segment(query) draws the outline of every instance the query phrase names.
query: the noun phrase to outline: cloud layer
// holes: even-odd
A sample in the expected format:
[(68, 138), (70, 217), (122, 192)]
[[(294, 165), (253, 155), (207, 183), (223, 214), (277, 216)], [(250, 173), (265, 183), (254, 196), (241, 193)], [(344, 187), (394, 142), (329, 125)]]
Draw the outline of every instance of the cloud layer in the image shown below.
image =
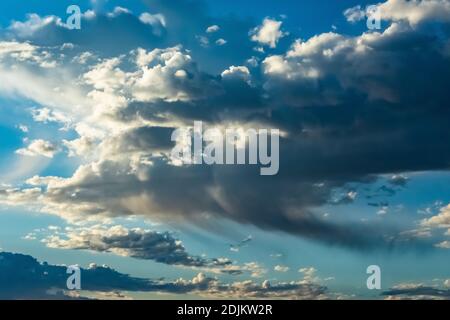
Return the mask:
[[(58, 215), (72, 222), (137, 215), (164, 222), (192, 223), (207, 228), (224, 218), (270, 230), (278, 230), (328, 244), (363, 250), (395, 247), (404, 228), (381, 222), (363, 223), (359, 220), (323, 219), (315, 210), (330, 203), (334, 192), (352, 183), (371, 183), (383, 174), (449, 169), (450, 153), (447, 142), (450, 137), (447, 79), (450, 75), (450, 49), (448, 22), (441, 13), (447, 11), (448, 1), (413, 2), (389, 1), (379, 6), (388, 25), (385, 30), (349, 36), (332, 32), (295, 40), (286, 52), (260, 54), (260, 69), (244, 65), (255, 53), (254, 47), (257, 43), (275, 49), (280, 39), (287, 40), (280, 21), (265, 19), (259, 27), (240, 19), (232, 28), (229, 21), (209, 18), (200, 4), (177, 0), (170, 4), (162, 1), (149, 1), (154, 11), (138, 18), (129, 11), (118, 9), (106, 15), (90, 12), (84, 13), (82, 34), (73, 34), (59, 24), (56, 18), (30, 16), (27, 22), (12, 24), (9, 30), (11, 39), (0, 42), (0, 77), (7, 85), (1, 92), (28, 98), (50, 110), (50, 118), (77, 135), (77, 139), (61, 141), (71, 156), (80, 156), (83, 162), (71, 177), (34, 177), (28, 180), (26, 187), (1, 189), (0, 201), (5, 204), (15, 204)], [(279, 127), (282, 131), (280, 173), (273, 177), (260, 177), (255, 167), (176, 166), (170, 160), (170, 132), (176, 128), (192, 124), (194, 120), (202, 120), (209, 126)], [(39, 139), (18, 153), (51, 155), (48, 145)], [(106, 27), (111, 34), (124, 39), (119, 52), (116, 43), (105, 38), (95, 39), (96, 31)], [(216, 49), (206, 48), (211, 41), (198, 43), (198, 36), (227, 38), (227, 44)], [(230, 63), (214, 73), (210, 67), (217, 58)], [(236, 57), (227, 50), (239, 48), (244, 57)], [(191, 8), (195, 19), (186, 16), (182, 8)], [(427, 28), (427, 21), (439, 22), (436, 28)], [(408, 244), (423, 241), (413, 238)]]
[[(109, 293), (114, 292), (118, 295), (128, 292), (149, 292), (173, 294), (184, 294), (189, 293), (205, 297), (245, 299), (258, 298), (303, 299), (326, 299), (327, 288), (305, 279), (288, 283), (276, 283), (272, 284), (268, 281), (258, 284), (252, 281), (225, 283), (221, 283), (217, 279), (208, 277), (201, 272), (191, 280), (178, 279), (174, 281), (154, 280), (130, 277), (106, 266), (99, 266), (93, 263), (87, 269), (81, 268), (81, 285), (82, 293), (67, 290), (66, 283), (68, 276), (67, 267), (38, 262), (35, 258), (25, 255), (0, 252), (0, 298), (5, 299), (81, 299), (80, 293), (98, 298), (102, 298), (102, 293)], [(108, 294), (105, 298), (111, 298)]]

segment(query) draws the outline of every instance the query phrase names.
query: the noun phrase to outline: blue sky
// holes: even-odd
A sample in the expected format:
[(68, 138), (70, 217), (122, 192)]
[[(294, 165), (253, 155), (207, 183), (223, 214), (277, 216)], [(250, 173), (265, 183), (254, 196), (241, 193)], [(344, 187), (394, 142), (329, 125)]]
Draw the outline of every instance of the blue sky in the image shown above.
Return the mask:
[[(88, 282), (80, 296), (98, 297), (115, 291), (134, 298), (259, 298), (308, 299), (448, 298), (450, 254), (449, 153), (446, 142), (450, 135), (447, 81), (450, 71), (449, 1), (416, 1), (390, 0), (379, 4), (381, 29), (368, 30), (364, 10), (372, 1), (242, 1), (238, 3), (223, 0), (129, 1), (76, 1), (82, 11), (81, 30), (69, 30), (65, 24), (67, 7), (75, 1), (1, 1), (0, 7), (0, 247), (2, 251), (28, 255), (54, 266), (79, 264), (88, 272), (96, 272), (89, 264), (105, 265), (123, 274), (160, 282), (137, 289), (133, 279), (114, 290)], [(281, 129), (280, 170), (276, 176), (263, 178), (253, 166), (177, 166), (170, 162), (170, 131), (201, 120), (209, 126), (234, 126)], [(366, 288), (366, 267), (379, 264), (382, 271), (382, 290), (371, 290)], [(66, 296), (64, 284), (47, 283), (36, 296), (49, 297), (46, 290), (59, 285)], [(5, 288), (0, 297), (13, 298), (22, 296)], [(429, 288), (427, 297), (417, 293)]]

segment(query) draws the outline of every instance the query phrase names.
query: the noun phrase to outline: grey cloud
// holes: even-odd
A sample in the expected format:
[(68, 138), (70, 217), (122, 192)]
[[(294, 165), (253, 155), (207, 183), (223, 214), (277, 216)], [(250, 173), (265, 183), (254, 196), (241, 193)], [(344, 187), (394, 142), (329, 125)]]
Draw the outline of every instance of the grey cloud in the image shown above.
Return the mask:
[(234, 275), (240, 275), (248, 271), (253, 272), (250, 268), (246, 268), (235, 264), (230, 260), (226, 258), (214, 258), (210, 259), (189, 254), (181, 241), (173, 237), (173, 235), (167, 232), (159, 232), (137, 228), (133, 229), (129, 229), (121, 226), (114, 226), (109, 228), (97, 226), (92, 227), (76, 228), (71, 228), (63, 234), (60, 232), (45, 237), (41, 240), (50, 248), (81, 250), (87, 250), (99, 252), (107, 252), (143, 260), (151, 260), (159, 263), (176, 266), (190, 267), (212, 272), (217, 273), (222, 273)]
[(386, 297), (386, 299), (391, 299), (414, 300), (428, 300), (432, 299), (443, 300), (450, 300), (450, 290), (437, 287), (438, 286), (429, 286), (421, 284), (413, 284), (411, 285), (402, 285), (394, 287), (389, 290), (382, 293), (382, 295)]
[(174, 142), (171, 141), (172, 132), (176, 129), (168, 127), (140, 127), (130, 131), (116, 139), (112, 140), (111, 143), (114, 144), (114, 149), (118, 152), (129, 152), (146, 150), (155, 152), (160, 151), (165, 151), (169, 150), (174, 146)]
[(108, 228), (87, 228), (69, 231), (64, 238), (55, 235), (47, 237), (45, 241), (48, 247), (81, 250), (90, 250), (100, 252), (113, 252), (122, 255), (139, 259), (152, 260), (156, 262), (172, 265), (176, 265), (198, 267), (205, 267), (209, 264), (205, 259), (189, 255), (181, 242), (168, 233), (161, 233), (147, 230), (137, 229), (129, 229), (119, 226)]
[[(450, 74), (448, 57), (441, 53), (443, 42), (429, 34), (427, 30), (414, 30), (400, 25), (382, 35), (366, 36), (368, 49), (356, 56), (352, 45), (340, 51), (335, 48), (352, 40), (341, 36), (332, 36), (324, 42), (324, 48), (317, 44), (318, 50), (305, 58), (304, 63), (319, 70), (319, 77), (315, 79), (304, 78), (300, 75), (285, 80), (285, 74), (269, 75), (265, 88), (270, 97), (278, 97), (266, 100), (252, 99), (244, 104), (235, 104), (211, 103), (213, 108), (201, 108), (212, 100), (196, 101), (195, 106), (166, 103), (164, 109), (179, 118), (196, 118), (217, 122), (241, 118), (281, 127), (289, 133), (288, 137), (281, 140), (281, 170), (279, 176), (264, 180), (253, 176), (252, 169), (204, 168), (201, 174), (199, 169), (187, 168), (183, 170), (197, 172), (196, 178), (190, 181), (193, 185), (208, 184), (215, 186), (222, 203), (206, 202), (201, 198), (196, 209), (222, 212), (241, 222), (250, 222), (264, 228), (275, 228), (303, 235), (307, 234), (318, 238), (327, 237), (318, 230), (325, 230), (331, 242), (341, 242), (332, 236), (333, 227), (309, 214), (309, 209), (328, 202), (332, 189), (343, 186), (350, 181), (370, 182), (379, 174), (447, 168), (450, 154), (443, 138), (450, 135), (445, 114), (449, 112), (444, 106), (447, 95), (446, 74)], [(149, 187), (158, 195), (154, 198), (164, 205), (167, 195), (157, 188)], [(147, 109), (151, 114), (163, 107), (159, 105), (140, 105), (141, 110)], [(372, 234), (381, 247), (384, 242), (381, 235), (377, 235), (375, 229), (370, 232), (355, 232), (363, 234)], [(183, 174), (172, 175), (169, 171), (183, 171), (178, 168), (165, 168), (166, 179), (172, 176), (181, 179)], [(378, 191), (389, 196), (396, 192), (391, 187), (384, 186)], [(327, 181), (326, 187), (319, 190), (310, 187), (319, 181)], [(190, 212), (188, 201), (181, 193), (177, 199), (186, 204), (185, 211)], [(286, 60), (294, 66), (303, 58), (291, 57)], [(329, 57), (322, 56), (324, 49), (337, 50)], [(238, 101), (242, 97), (251, 98), (251, 95), (229, 95)], [(421, 74), (428, 74), (434, 81), (432, 86)], [(342, 228), (358, 230), (358, 224)], [(337, 239), (347, 232), (336, 231)], [(262, 194), (270, 195), (266, 201), (261, 199)], [(432, 55), (434, 60), (425, 64), (419, 61), (428, 61)], [(287, 212), (296, 207), (295, 215)], [(354, 239), (347, 242), (365, 243)], [(390, 182), (399, 184), (399, 179)], [(311, 39), (310, 46), (316, 46)], [(163, 179), (156, 179), (155, 185)], [(321, 234), (314, 236), (314, 230)], [(252, 103), (256, 106), (249, 110)]]
[[(86, 173), (86, 180), (48, 191), (45, 196), (47, 201), (54, 204), (65, 203), (95, 203), (101, 206), (101, 211), (119, 214), (148, 214), (154, 219), (165, 221), (170, 220), (193, 223), (208, 228), (215, 225), (215, 219), (204, 219), (209, 215), (228, 218), (244, 223), (250, 223), (268, 230), (279, 230), (324, 242), (331, 245), (339, 245), (354, 248), (370, 248), (383, 247), (394, 244), (385, 240), (385, 235), (392, 236), (396, 233), (387, 226), (365, 225), (356, 222), (350, 225), (327, 221), (316, 216), (308, 209), (323, 204), (328, 200), (330, 189), (311, 189), (311, 183), (299, 183), (293, 178), (277, 177), (270, 178), (270, 182), (258, 175), (257, 168), (215, 168), (198, 166), (182, 167), (171, 166), (161, 159), (155, 159), (148, 173), (150, 180), (141, 182), (136, 176), (131, 176), (120, 166), (123, 176), (119, 176), (112, 163), (105, 162), (96, 167), (97, 174)], [(345, 182), (337, 182), (333, 186), (339, 186)], [(272, 196), (261, 198), (261, 194), (267, 194)], [(240, 201), (244, 196), (247, 201)]]

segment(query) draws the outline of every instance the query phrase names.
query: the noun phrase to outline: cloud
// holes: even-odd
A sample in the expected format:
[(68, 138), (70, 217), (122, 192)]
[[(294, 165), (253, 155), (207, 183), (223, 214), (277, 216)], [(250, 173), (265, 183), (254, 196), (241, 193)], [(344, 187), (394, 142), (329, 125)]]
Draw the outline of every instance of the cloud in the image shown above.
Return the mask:
[(232, 66), (226, 70), (222, 72), (221, 77), (225, 79), (228, 78), (232, 78), (234, 77), (239, 78), (245, 81), (249, 81), (250, 77), (251, 77), (249, 69), (245, 66)]
[(128, 9), (123, 7), (117, 6), (116, 6), (113, 11), (107, 14), (107, 16), (114, 18), (122, 14), (131, 14), (132, 12)]
[(139, 17), (139, 19), (142, 23), (151, 25), (153, 27), (162, 29), (166, 27), (166, 22), (165, 17), (161, 14), (153, 14), (153, 15), (147, 12), (143, 12)]
[(246, 265), (242, 267), (235, 265), (229, 259), (223, 258), (206, 259), (202, 257), (190, 255), (186, 250), (183, 244), (180, 240), (176, 239), (169, 233), (164, 233), (136, 228), (130, 229), (117, 225), (109, 228), (98, 226), (79, 228), (69, 228), (66, 233), (58, 232), (45, 237), (42, 241), (50, 248), (78, 250), (88, 250), (98, 252), (107, 252), (122, 256), (130, 257), (143, 260), (151, 260), (163, 264), (201, 269), (216, 273), (224, 273), (237, 275), (249, 271), (252, 273), (256, 272), (259, 266)]
[[(161, 100), (170, 102), (177, 101), (188, 101), (197, 99), (213, 86), (214, 80), (198, 70), (190, 55), (179, 46), (171, 48), (163, 49), (155, 49), (149, 52), (139, 47), (135, 52), (135, 72), (126, 72), (121, 69), (122, 59), (118, 57), (107, 59), (96, 65), (83, 75), (86, 84), (93, 86), (94, 90), (89, 93), (90, 97), (99, 102), (98, 107), (106, 109), (105, 112), (113, 113), (112, 107), (118, 109), (123, 109), (127, 103), (127, 98), (139, 102), (149, 102)], [(104, 99), (108, 99), (107, 103), (103, 103)]]
[(405, 187), (409, 180), (409, 178), (403, 175), (394, 175), (390, 178), (389, 183), (395, 186)]
[(280, 265), (276, 265), (274, 268), (274, 271), (284, 273), (288, 272), (290, 269), (289, 267)]
[(321, 279), (316, 276), (317, 271), (318, 270), (313, 267), (307, 267), (303, 268), (300, 268), (298, 271), (301, 273), (303, 273), (304, 277), (305, 280), (311, 282), (317, 282)]
[(221, 38), (217, 40), (216, 39), (216, 43), (218, 46), (222, 46), (226, 44), (227, 42), (225, 39)]
[[(11, 98), (24, 98), (29, 99), (35, 103), (46, 106), (48, 108), (36, 109), (34, 116), (51, 116), (47, 121), (61, 120), (62, 112), (66, 114), (68, 110), (79, 110), (86, 100), (85, 94), (82, 94), (82, 89), (72, 84), (73, 79), (73, 75), (71, 71), (64, 68), (58, 68), (50, 67), (59, 65), (58, 59), (59, 51), (50, 51), (40, 47), (24, 42), (20, 43), (13, 41), (2, 41), (0, 44), (0, 80), (3, 84), (0, 89), (0, 93), (4, 96)], [(41, 111), (47, 111), (47, 113), (40, 114)], [(35, 119), (45, 121), (43, 118)]]
[(280, 39), (288, 34), (281, 30), (282, 22), (268, 18), (265, 18), (261, 26), (259, 26), (252, 30), (251, 35), (251, 40), (260, 43), (260, 44), (269, 46), (271, 48), (275, 48), (277, 44)]
[(271, 283), (268, 279), (260, 283), (256, 283), (250, 280), (240, 282), (236, 282), (228, 284), (223, 284), (214, 279), (206, 277), (204, 274), (200, 274), (191, 280), (186, 281), (181, 279), (178, 283), (183, 290), (190, 289), (195, 292), (196, 291), (201, 295), (208, 297), (221, 298), (232, 297), (236, 299), (293, 299), (297, 300), (328, 299), (328, 291), (326, 287), (305, 280), (293, 281), (289, 282)]
[(26, 59), (31, 57), (31, 56), (35, 51), (36, 49), (37, 48), (29, 43), (23, 43), (12, 41), (3, 41), (1, 42), (0, 43), (0, 57), (3, 57), (2, 58), (7, 55), (11, 55), (11, 56), (16, 58), (21, 61), (26, 60)]
[(208, 263), (202, 258), (190, 256), (186, 251), (180, 240), (174, 239), (169, 233), (162, 233), (139, 229), (129, 229), (119, 226), (115, 226), (110, 228), (105, 228), (99, 227), (70, 230), (65, 236), (67, 240), (57, 235), (53, 235), (44, 239), (47, 246), (51, 248), (83, 250), (90, 250), (100, 252), (111, 252), (119, 255), (148, 260), (153, 260), (157, 262), (172, 265), (194, 266), (197, 267), (204, 266)]
[[(403, 232), (406, 234), (410, 234), (416, 237), (428, 238), (432, 238), (434, 242), (434, 247), (442, 249), (450, 249), (450, 242), (447, 237), (450, 236), (450, 205), (439, 208), (439, 213), (432, 216), (428, 218), (425, 218), (417, 222), (419, 228)], [(426, 214), (432, 214), (433, 208), (429, 208), (426, 210)], [(433, 206), (435, 207), (443, 205), (439, 200)], [(435, 231), (439, 231), (443, 229), (446, 230), (444, 233), (440, 232), (437, 236)]]
[[(304, 280), (295, 281), (288, 283), (270, 283), (266, 280), (261, 284), (250, 281), (227, 283), (223, 283), (215, 278), (211, 278), (202, 273), (189, 280), (180, 279), (172, 281), (135, 278), (117, 271), (107, 266), (99, 266), (93, 263), (87, 268), (81, 268), (81, 283), (83, 294), (90, 295), (98, 298), (106, 295), (117, 294), (121, 292), (152, 292), (178, 294), (192, 294), (206, 297), (244, 299), (255, 298), (304, 299), (323, 299), (327, 297), (327, 288)], [(45, 262), (41, 263), (31, 256), (26, 255), (0, 252), (0, 298), (5, 299), (59, 299), (80, 298), (79, 293), (67, 290), (66, 283), (68, 276), (66, 267), (61, 265), (52, 265)]]
[(274, 284), (267, 280), (260, 284), (255, 283), (252, 281), (248, 281), (238, 282), (224, 287), (220, 287), (211, 286), (208, 294), (214, 297), (224, 298), (228, 296), (234, 297), (237, 299), (278, 299), (303, 300), (313, 300), (328, 299), (326, 288), (318, 285), (309, 283), (302, 281), (296, 281)]
[(30, 142), (30, 144), (25, 148), (19, 149), (15, 152), (20, 155), (33, 157), (38, 156), (43, 156), (49, 158), (53, 158), (56, 153), (59, 152), (59, 147), (51, 142), (40, 139), (37, 140), (34, 140)]
[(24, 133), (28, 133), (29, 131), (29, 129), (26, 125), (20, 124), (18, 125), (17, 126), (17, 127), (20, 131)]
[[(285, 103), (299, 106), (322, 105), (340, 105), (348, 99), (353, 99), (354, 103), (361, 103), (360, 99), (366, 100), (368, 104), (379, 102), (396, 104), (408, 101), (413, 102), (412, 96), (423, 99), (421, 95), (408, 92), (400, 80), (409, 73), (417, 81), (414, 85), (429, 89), (431, 91), (442, 89), (438, 79), (442, 79), (442, 75), (438, 72), (434, 76), (437, 82), (432, 87), (423, 82), (415, 75), (416, 71), (408, 70), (405, 61), (399, 59), (397, 50), (408, 56), (411, 61), (420, 60), (422, 55), (434, 54), (423, 52), (419, 54), (407, 50), (412, 45), (426, 46), (427, 41), (434, 41), (414, 29), (401, 23), (392, 23), (384, 32), (367, 33), (354, 37), (347, 37), (333, 32), (320, 34), (305, 41), (297, 40), (285, 56), (268, 56), (264, 62), (264, 71), (269, 79), (265, 85), (267, 89), (282, 96)], [(378, 72), (375, 66), (387, 61), (399, 77), (393, 77), (392, 73)], [(443, 64), (447, 57), (442, 55), (442, 44), (438, 39), (436, 45), (441, 47), (435, 53), (441, 58), (436, 63)], [(343, 67), (343, 61), (348, 61), (351, 71)], [(381, 78), (389, 82), (389, 86), (382, 83)], [(436, 93), (435, 98), (442, 97), (442, 93)], [(382, 50), (387, 50), (387, 55), (382, 54)], [(352, 89), (357, 91), (352, 94), (348, 95)], [(420, 105), (420, 101), (416, 101), (414, 106)], [(320, 98), (316, 95), (321, 91)]]
[(365, 9), (358, 5), (344, 11), (344, 15), (348, 21), (353, 23), (362, 20), (367, 16), (374, 12), (383, 20), (400, 22), (398, 21), (405, 21), (414, 26), (424, 22), (434, 21), (435, 22), (450, 22), (450, 3), (446, 0), (416, 0), (412, 1), (404, 0), (387, 0), (387, 1), (374, 5), (371, 9), (368, 5)]
[(39, 122), (46, 123), (53, 122), (57, 122), (65, 124), (69, 124), (70, 120), (66, 117), (65, 117), (63, 113), (56, 111), (52, 111), (51, 109), (44, 107), (45, 108), (36, 109), (36, 108), (31, 110), (32, 116), (34, 121)]
[[(71, 298), (67, 292), (66, 282), (68, 277), (65, 266), (61, 266), (51, 265), (47, 263), (40, 263), (33, 257), (26, 255), (4, 252), (0, 252), (0, 298), (5, 299), (60, 299)], [(88, 269), (81, 269), (82, 275), (82, 288), (85, 290), (100, 291), (127, 290), (133, 291), (142, 290), (146, 291), (152, 289), (152, 284), (148, 280), (129, 277), (105, 266), (97, 266), (93, 265)]]
[[(98, 53), (106, 57), (123, 54), (139, 47), (149, 49), (173, 47), (182, 44), (189, 49), (203, 67), (209, 70), (222, 70), (233, 62), (239, 63), (246, 59), (253, 49), (253, 45), (248, 38), (248, 30), (253, 26), (253, 21), (235, 16), (217, 17), (210, 17), (205, 3), (197, 0), (178, 0), (169, 2), (158, 0), (147, 0), (143, 2), (149, 11), (134, 15), (129, 9), (122, 8), (108, 12), (104, 10), (87, 11), (83, 14), (81, 24), (82, 28), (74, 33), (57, 23), (61, 19), (55, 16), (45, 17), (34, 14), (40, 20), (51, 19), (50, 23), (45, 24), (35, 29), (31, 33), (19, 35), (16, 29), (9, 29), (8, 39), (26, 40), (45, 47), (60, 45), (62, 41), (71, 43), (74, 47), (73, 54), (79, 54), (86, 51)], [(204, 34), (207, 28), (215, 25), (220, 26), (220, 32), (221, 38), (227, 41), (227, 46), (218, 45), (205, 48), (196, 42), (194, 37)], [(121, 38), (121, 45), (117, 46), (115, 39)], [(211, 44), (219, 39), (212, 39)], [(114, 37), (107, 36), (112, 33)]]
[[(140, 16), (136, 16), (126, 8), (117, 7), (111, 12), (87, 11), (81, 14), (81, 29), (74, 34), (65, 24), (60, 17), (52, 15), (43, 17), (35, 13), (29, 14), (26, 21), (13, 21), (9, 27), (6, 37), (10, 39), (24, 40), (31, 41), (35, 44), (41, 46), (60, 46), (62, 41), (73, 44), (73, 53), (80, 53), (80, 51), (113, 52), (122, 52), (124, 49), (128, 51), (136, 47), (137, 43), (141, 45), (161, 43), (165, 37), (164, 16), (158, 13), (144, 13)], [(98, 32), (104, 28), (108, 28), (116, 37), (121, 39), (121, 46), (114, 48), (112, 39), (108, 37), (99, 36)]]
[(383, 292), (382, 296), (385, 296), (387, 300), (450, 300), (450, 290), (440, 288), (437, 286), (429, 286), (422, 284), (407, 284), (401, 284), (394, 287), (387, 291)]
[(421, 226), (424, 227), (445, 229), (449, 229), (450, 231), (450, 205), (443, 207), (440, 210), (439, 214), (433, 216), (429, 218), (423, 219), (421, 222)]
[(436, 244), (435, 246), (438, 248), (445, 249), (450, 249), (450, 241), (446, 240)]
[(361, 5), (357, 5), (344, 11), (344, 15), (348, 21), (353, 23), (361, 20), (365, 18), (366, 14), (365, 10), (362, 9)]
[(42, 50), (35, 46), (28, 43), (21, 43), (14, 41), (0, 41), (0, 61), (4, 62), (15, 63), (19, 62), (24, 63), (28, 62), (39, 66), (42, 68), (50, 69), (55, 67), (58, 63), (54, 59), (54, 58), (48, 51)]
[[(198, 71), (190, 55), (182, 51), (180, 47), (176, 47), (163, 50), (156, 49), (148, 53), (143, 50), (139, 50), (137, 59), (142, 68), (142, 73), (138, 72), (131, 81), (133, 81), (132, 89), (134, 98), (139, 101), (152, 101), (162, 99), (167, 101), (188, 100), (195, 100), (197, 94), (204, 94), (202, 86), (208, 82), (207, 76)], [(149, 68), (150, 63), (154, 65)], [(144, 60), (146, 65), (142, 65)]]
[(430, 21), (441, 22), (450, 22), (450, 3), (446, 0), (417, 0), (413, 1), (399, 0), (389, 0), (385, 2), (378, 4), (377, 7), (382, 19), (396, 21), (406, 20), (412, 25), (416, 25), (422, 22)]
[(76, 139), (68, 141), (69, 140), (63, 140), (63, 143), (65, 147), (69, 150), (68, 157), (72, 157), (76, 156), (85, 157), (91, 154), (91, 153), (95, 147), (95, 141), (92, 139), (88, 137), (83, 137)]
[(214, 33), (220, 30), (220, 27), (217, 25), (213, 25), (209, 26), (206, 30), (207, 33)]
[(29, 19), (24, 22), (18, 21), (13, 21), (10, 26), (9, 29), (20, 37), (27, 37), (32, 36), (36, 32), (41, 29), (52, 24), (62, 27), (65, 27), (60, 18), (53, 16), (41, 17), (37, 14), (29, 14), (27, 18)]
[(354, 202), (358, 195), (359, 194), (355, 191), (350, 191), (343, 195), (342, 195), (337, 199), (332, 201), (331, 203), (335, 205), (349, 204)]
[[(72, 250), (87, 250), (95, 252), (108, 253), (143, 260), (151, 260), (155, 262), (178, 267), (189, 268), (199, 271), (217, 274), (224, 274), (236, 276), (247, 274), (254, 278), (261, 278), (267, 271), (263, 266), (256, 262), (248, 262), (240, 264), (224, 257), (210, 258), (188, 254), (181, 240), (176, 239), (170, 232), (160, 232), (136, 228), (130, 229), (119, 225), (108, 227), (97, 225), (86, 227), (67, 227), (64, 231), (50, 227), (46, 230), (28, 233), (24, 238), (28, 240), (35, 240), (39, 238), (49, 248)], [(28, 180), (28, 184), (41, 185), (42, 181), (36, 178)]]
[[(315, 213), (317, 208), (330, 203), (337, 190), (347, 190), (350, 183), (369, 184), (386, 175), (401, 175), (406, 172), (448, 169), (450, 152), (445, 142), (450, 138), (447, 103), (449, 70), (448, 33), (442, 24), (437, 37), (436, 28), (414, 27), (403, 21), (392, 22), (384, 32), (371, 32), (350, 36), (333, 32), (316, 35), (308, 39), (295, 41), (286, 52), (262, 57), (262, 71), (240, 65), (254, 54), (254, 43), (248, 39), (248, 20), (229, 31), (231, 21), (217, 21), (207, 16), (201, 4), (193, 5), (194, 19), (178, 9), (190, 8), (186, 2), (179, 0), (172, 2), (153, 0), (155, 12), (163, 13), (167, 23), (167, 37), (171, 38), (177, 29), (177, 45), (166, 46), (166, 36), (141, 38), (144, 28), (152, 28), (126, 13), (113, 18), (98, 15), (87, 23), (86, 30), (92, 31), (103, 26), (113, 35), (124, 23), (133, 22), (135, 38), (120, 32), (116, 35), (128, 39), (119, 52), (116, 44), (99, 42), (100, 50), (93, 38), (72, 38), (63, 33), (51, 39), (58, 50), (70, 39), (74, 44), (71, 55), (63, 57), (50, 50), (38, 30), (30, 39), (33, 49), (17, 42), (4, 46), (0, 78), (7, 86), (2, 91), (19, 95), (65, 115), (77, 136), (67, 146), (71, 155), (83, 153), (85, 146), (94, 156), (85, 160), (71, 176), (60, 179), (41, 177), (46, 183), (38, 194), (33, 186), (22, 185), (14, 190), (2, 190), (0, 202), (10, 204), (12, 198), (21, 199), (16, 204), (59, 215), (71, 222), (138, 215), (163, 222), (195, 224), (209, 230), (223, 218), (269, 230), (281, 231), (327, 244), (362, 250), (395, 247), (404, 228), (377, 220), (364, 223), (346, 216), (325, 218)], [(203, 120), (207, 126), (233, 126), (278, 128), (284, 133), (280, 140), (280, 173), (272, 178), (260, 177), (253, 166), (174, 166), (167, 155), (171, 147), (168, 134), (173, 129), (192, 124), (194, 120)], [(46, 50), (52, 52), (48, 59), (66, 66), (65, 60), (87, 51), (103, 52), (106, 57), (80, 65), (42, 70), (27, 52), (43, 57)], [(229, 43), (216, 51), (201, 51), (194, 36), (204, 34), (207, 27), (217, 23)], [(204, 71), (201, 67), (211, 64), (217, 72)], [(395, 189), (386, 186), (380, 191), (393, 194)], [(236, 50), (237, 42), (242, 40), (243, 50)], [(62, 30), (51, 24), (50, 33)], [(432, 245), (419, 241), (407, 245)], [(228, 50), (246, 54), (238, 57)]]

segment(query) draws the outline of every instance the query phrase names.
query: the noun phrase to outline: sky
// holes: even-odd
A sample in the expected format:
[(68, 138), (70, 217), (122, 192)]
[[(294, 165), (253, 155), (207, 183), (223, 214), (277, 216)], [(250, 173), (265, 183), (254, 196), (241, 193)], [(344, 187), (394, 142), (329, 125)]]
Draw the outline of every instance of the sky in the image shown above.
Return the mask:
[[(263, 299), (448, 299), (450, 295), (450, 148), (450, 114), (448, 82), (450, 74), (450, 0), (326, 1), (290, 1), (160, 0), (124, 1), (8, 0), (0, 2), (0, 233), (0, 299)], [(275, 175), (263, 176), (256, 165), (208, 165), (180, 164), (173, 160), (171, 135), (174, 130), (191, 126), (201, 120), (205, 127), (222, 129), (231, 127), (279, 130), (279, 169)], [(81, 268), (81, 291), (66, 288), (66, 266), (77, 265)], [(382, 287), (369, 289), (367, 267), (380, 266)], [(70, 29), (67, 10), (71, 4), (80, 7), (80, 29)], [(369, 28), (369, 5), (375, 5), (380, 28)]]

